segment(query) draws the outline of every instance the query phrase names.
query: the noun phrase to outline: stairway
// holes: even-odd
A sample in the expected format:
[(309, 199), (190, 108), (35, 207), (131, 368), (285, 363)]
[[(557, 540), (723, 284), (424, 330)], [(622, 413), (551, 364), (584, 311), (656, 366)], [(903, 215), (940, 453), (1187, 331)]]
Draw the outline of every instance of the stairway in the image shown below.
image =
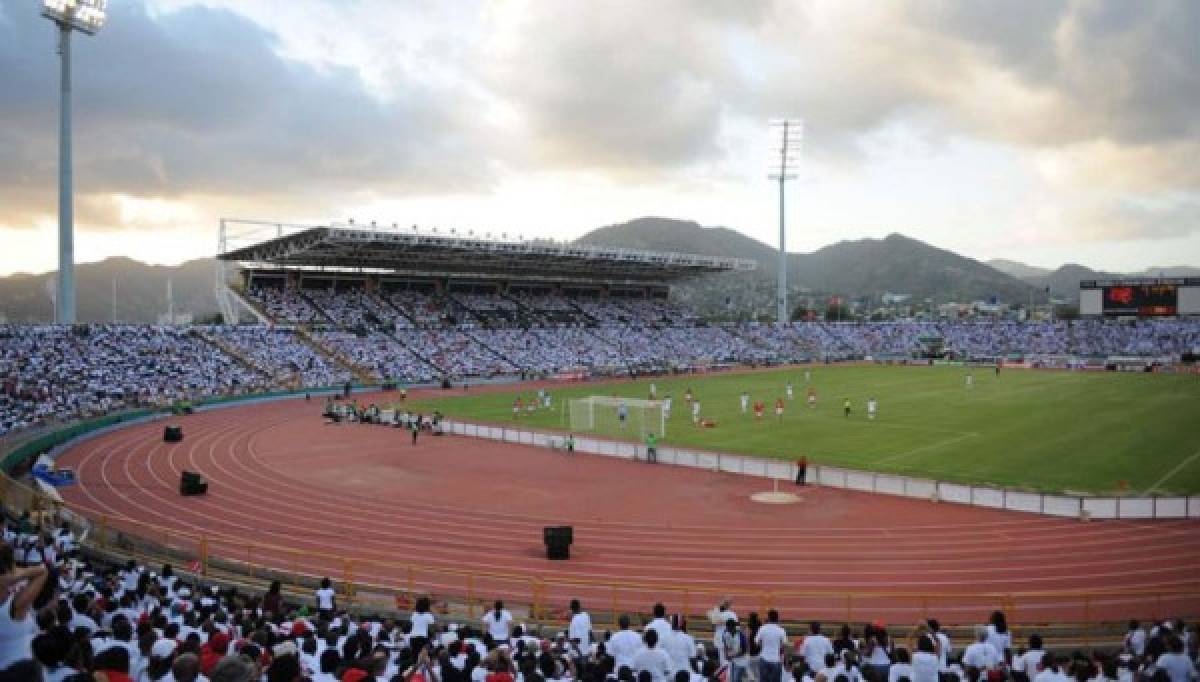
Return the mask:
[(426, 357), (413, 348), (399, 337), (394, 331), (381, 329), (380, 332), (392, 339), (395, 343), (403, 348), (419, 361), (428, 366), (440, 375), (444, 376), (447, 374), (445, 370), (430, 359)]
[(297, 376), (273, 372), (263, 367), (239, 349), (216, 336), (195, 327), (191, 333), (223, 353), (231, 357), (246, 368), (258, 374), (277, 385), (293, 387), (298, 383)]
[(335, 327), (339, 326), (337, 322), (324, 308), (319, 305), (301, 289), (297, 288), (295, 293), (300, 299), (304, 301), (315, 311), (324, 318), (325, 323)]
[(488, 352), (503, 361), (516, 370), (521, 371), (525, 371), (530, 368), (522, 367), (503, 354), (493, 348), (465, 329), (459, 329), (459, 331), (469, 338), (475, 343)]
[(308, 345), (315, 351), (331, 360), (340, 367), (350, 372), (354, 377), (356, 381), (362, 384), (369, 384), (376, 383), (381, 379), (373, 374), (369, 369), (358, 365), (346, 357), (324, 344), (316, 338), (305, 327), (295, 327), (298, 338)]

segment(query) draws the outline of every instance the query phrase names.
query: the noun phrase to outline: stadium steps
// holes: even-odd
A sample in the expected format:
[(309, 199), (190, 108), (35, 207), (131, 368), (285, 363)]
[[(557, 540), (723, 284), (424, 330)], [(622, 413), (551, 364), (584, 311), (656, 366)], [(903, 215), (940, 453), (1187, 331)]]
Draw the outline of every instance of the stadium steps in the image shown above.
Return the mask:
[(380, 380), (370, 370), (358, 365), (346, 357), (326, 345), (317, 339), (304, 327), (296, 327), (297, 337), (320, 355), (329, 359), (335, 364), (352, 374), (357, 381), (363, 384), (371, 384)]
[(396, 313), (408, 322), (410, 327), (414, 329), (420, 327), (417, 321), (410, 313), (394, 303), (390, 296), (376, 294), (376, 298), (385, 306)]
[(295, 374), (274, 373), (263, 367), (236, 347), (215, 336), (198, 329), (193, 329), (193, 334), (205, 342), (227, 355), (233, 358), (245, 367), (275, 382), (287, 385), (294, 386), (299, 383), (298, 378)]
[[(401, 307), (397, 305), (391, 299), (391, 295), (375, 292), (372, 294), (381, 308), (394, 312), (408, 322), (409, 327), (415, 329), (416, 327), (416, 319)], [(395, 330), (395, 323), (391, 328)]]
[(519, 317), (518, 324), (523, 328), (527, 329), (535, 322), (545, 324), (549, 322), (545, 317), (519, 300), (502, 292), (497, 295), (511, 302), (516, 306)]
[(477, 345), (517, 370), (524, 371), (528, 369), (519, 365), (504, 354), (496, 350), (465, 329), (458, 330), (470, 339)]
[(391, 339), (398, 345), (403, 348), (420, 362), (428, 366), (441, 375), (445, 375), (446, 371), (430, 359), (420, 353), (398, 336), (395, 332), (380, 328), (379, 332), (387, 336)]
[(341, 326), (335, 318), (301, 289), (297, 288), (294, 293), (324, 318), (326, 323), (337, 327)]
[(256, 318), (259, 324), (281, 324), (269, 316), (259, 300), (254, 298), (244, 291), (239, 291), (230, 287), (229, 289), (230, 295), (237, 297)]
[(471, 308), (463, 303), (451, 294), (447, 292), (443, 294), (444, 306), (448, 311), (453, 311), (460, 321), (457, 327), (462, 328), (462, 321), (468, 320), (479, 325), (487, 325), (489, 320), (478, 314)]

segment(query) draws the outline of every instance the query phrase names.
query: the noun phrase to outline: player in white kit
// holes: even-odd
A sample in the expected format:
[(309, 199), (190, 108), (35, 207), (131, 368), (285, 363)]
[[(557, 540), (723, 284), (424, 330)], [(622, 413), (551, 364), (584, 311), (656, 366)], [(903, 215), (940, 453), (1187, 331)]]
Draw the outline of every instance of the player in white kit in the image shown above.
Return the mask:
[(792, 383), (788, 382), (785, 387), (786, 395), (787, 399), (790, 401), (794, 400), (794, 389)]
[(747, 392), (743, 392), (740, 397), (740, 405), (742, 414), (744, 415), (748, 413), (750, 398), (749, 394)]
[(973, 388), (973, 374), (967, 373), (965, 380), (965, 384), (968, 389)]
[(873, 398), (869, 398), (866, 406), (868, 419), (871, 420), (875, 419), (877, 408), (877, 401)]
[(664, 418), (669, 420), (671, 415), (672, 399), (669, 393), (664, 399), (662, 404), (663, 414)]
[(692, 402), (692, 418), (694, 424), (699, 424), (700, 418), (700, 403), (697, 399)]

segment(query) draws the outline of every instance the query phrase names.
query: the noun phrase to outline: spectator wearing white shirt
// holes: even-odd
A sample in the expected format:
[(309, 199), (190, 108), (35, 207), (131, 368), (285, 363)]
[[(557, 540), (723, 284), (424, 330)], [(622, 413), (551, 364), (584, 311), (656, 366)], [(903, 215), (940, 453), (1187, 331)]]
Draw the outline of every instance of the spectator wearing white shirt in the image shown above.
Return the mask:
[(749, 661), (749, 643), (745, 634), (736, 620), (730, 619), (726, 624), (725, 630), (722, 634), (718, 648), (723, 653), (722, 658), (727, 664), (727, 682), (740, 682), (746, 674)]
[(1010, 652), (1012, 647), (1011, 634), (1008, 629), (1005, 616), (1002, 611), (994, 611), (987, 626), (987, 638), (989, 643), (999, 652), (1002, 661), (1006, 661)]
[(786, 632), (779, 624), (779, 613), (772, 608), (767, 615), (767, 622), (760, 627), (755, 635), (755, 642), (759, 648), (758, 682), (781, 682), (782, 670), (785, 649), (788, 641)]
[(615, 669), (619, 670), (622, 666), (632, 668), (633, 659), (641, 645), (641, 640), (637, 634), (630, 629), (630, 617), (623, 613), (618, 620), (619, 630), (611, 635), (607, 643), (607, 653), (613, 657)]
[(419, 652), (430, 643), (431, 629), (436, 619), (430, 611), (430, 601), (428, 597), (422, 596), (417, 599), (410, 617), (410, 634), (409, 646), (415, 652)]
[[(731, 609), (732, 603), (730, 599), (724, 599), (715, 607), (709, 611), (708, 616), (714, 628), (713, 641), (718, 651), (720, 662), (724, 663), (725, 661), (723, 648), (719, 645), (726, 628), (726, 623), (730, 620), (737, 621), (737, 614)], [(671, 398), (667, 397), (668, 403)]]
[(570, 603), (570, 608), (572, 615), (568, 628), (568, 640), (575, 644), (581, 651), (585, 652), (589, 650), (591, 645), (591, 632), (592, 626), (590, 616), (587, 612), (582, 610), (581, 604), (578, 599), (573, 599)]
[(888, 676), (891, 662), (888, 650), (888, 634), (885, 627), (880, 624), (867, 624), (864, 629), (864, 636), (862, 648), (862, 667), (871, 674), (867, 676), (873, 680), (883, 680)]
[(644, 646), (634, 655), (631, 667), (637, 673), (650, 672), (652, 682), (668, 682), (668, 678), (672, 673), (672, 665), (670, 657), (664, 649), (658, 645), (659, 638), (657, 629), (647, 627), (643, 635)]
[(1034, 682), (1069, 682), (1069, 678), (1060, 670), (1066, 660), (1056, 658), (1052, 652), (1047, 652), (1043, 655), (1041, 671), (1033, 678)]
[(1146, 643), (1146, 634), (1138, 620), (1130, 620), (1127, 632), (1124, 639), (1124, 647), (1126, 651), (1136, 657), (1144, 656)]
[(6, 595), (0, 606), (0, 669), (32, 657), (32, 641), (38, 631), (34, 616), (33, 604), (47, 581), (48, 571), (44, 564), (19, 569), (15, 567), (14, 556), (11, 546), (3, 545), (0, 549), (0, 595)]
[(327, 577), (324, 577), (314, 595), (315, 599), (318, 616), (321, 620), (328, 621), (332, 620), (336, 607), (336, 593), (332, 586), (331, 580)]
[(996, 649), (990, 640), (988, 627), (976, 626), (976, 641), (967, 647), (962, 658), (962, 663), (965, 668), (975, 668), (979, 670), (990, 670), (996, 668), (1002, 661), (1002, 655)]
[(1042, 659), (1044, 655), (1043, 640), (1040, 634), (1034, 633), (1029, 637), (1029, 647), (1027, 651), (1013, 659), (1013, 671), (1019, 682), (1032, 682), (1039, 672)]
[(952, 654), (952, 648), (950, 639), (940, 627), (940, 622), (936, 619), (928, 619), (926, 623), (933, 639), (935, 647), (935, 652), (939, 659), (939, 670), (946, 672), (949, 668), (948, 664), (950, 655)]
[(887, 682), (898, 682), (902, 678), (906, 678), (911, 682), (914, 678), (914, 672), (909, 652), (906, 648), (901, 647), (896, 649), (893, 655), (894, 660), (890, 666), (887, 677)]
[(690, 674), (695, 673), (691, 662), (696, 652), (696, 644), (694, 639), (687, 631), (686, 621), (683, 615), (677, 613), (672, 616), (672, 631), (671, 636), (664, 646), (671, 658), (675, 672), (686, 671)]
[(805, 660), (810, 670), (815, 671), (823, 670), (825, 662), (825, 656), (834, 652), (832, 644), (828, 637), (822, 635), (820, 622), (810, 622), (810, 633), (803, 640), (800, 654)]
[(666, 620), (666, 612), (664, 604), (660, 603), (655, 604), (652, 611), (654, 618), (646, 625), (646, 629), (654, 629), (657, 633), (657, 640), (661, 646), (669, 640), (673, 630), (670, 622)]
[(1155, 665), (1158, 670), (1165, 671), (1170, 678), (1171, 682), (1191, 682), (1198, 678), (1196, 665), (1186, 655), (1183, 640), (1177, 635), (1169, 632), (1166, 636), (1168, 650), (1157, 658)]
[(512, 614), (504, 608), (503, 600), (496, 600), (492, 609), (483, 615), (482, 624), (487, 633), (497, 645), (508, 642), (511, 636), (511, 628), (513, 620)]
[(941, 663), (935, 651), (935, 646), (933, 636), (927, 633), (918, 636), (917, 641), (916, 652), (912, 658), (912, 675), (911, 682), (938, 682)]

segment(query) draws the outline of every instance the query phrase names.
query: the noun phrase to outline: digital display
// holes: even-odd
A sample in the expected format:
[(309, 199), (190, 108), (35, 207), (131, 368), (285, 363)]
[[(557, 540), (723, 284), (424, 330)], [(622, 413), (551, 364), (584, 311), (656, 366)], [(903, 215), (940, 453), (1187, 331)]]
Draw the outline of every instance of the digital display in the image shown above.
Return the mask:
[(1173, 284), (1155, 284), (1153, 285), (1109, 286), (1103, 288), (1103, 313), (1107, 315), (1172, 316), (1177, 314), (1178, 286)]

